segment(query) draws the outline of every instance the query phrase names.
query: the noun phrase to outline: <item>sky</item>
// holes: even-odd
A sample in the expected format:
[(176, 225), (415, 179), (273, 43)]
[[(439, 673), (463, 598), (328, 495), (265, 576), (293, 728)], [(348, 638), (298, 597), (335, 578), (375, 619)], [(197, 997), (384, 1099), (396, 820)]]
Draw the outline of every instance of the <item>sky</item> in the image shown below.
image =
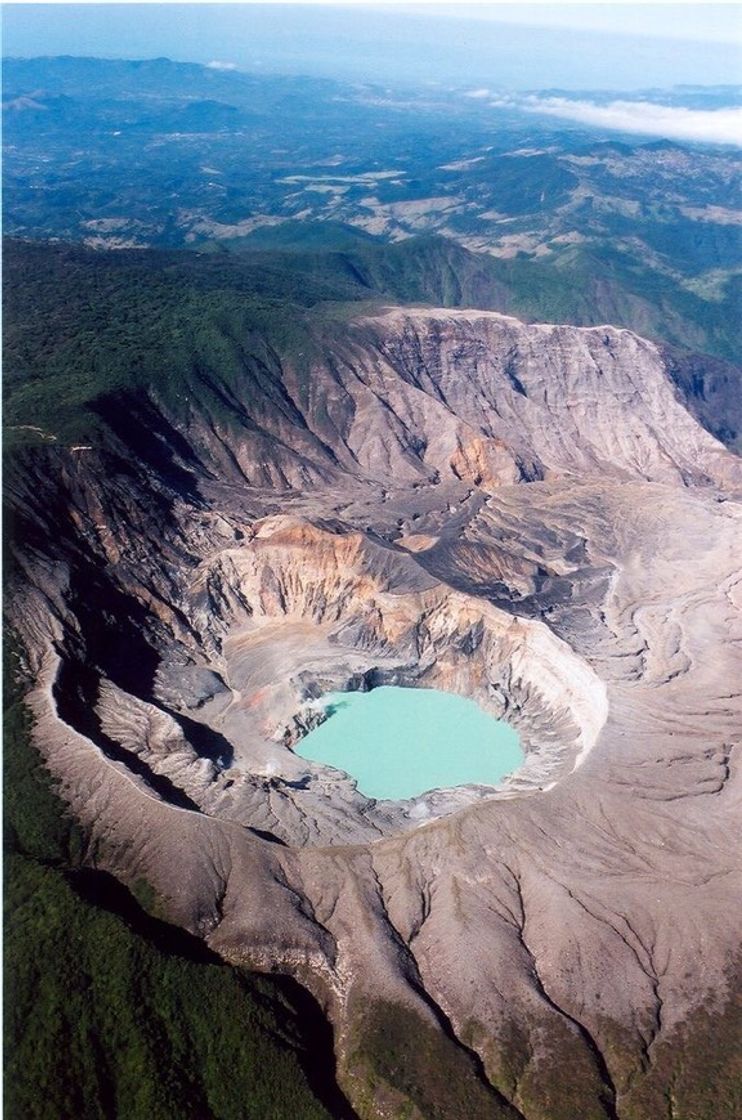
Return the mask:
[(4, 4), (3, 9), (3, 55), (69, 54), (132, 58), (165, 56), (183, 61), (219, 62), (258, 72), (304, 74), (402, 85), (427, 83), (478, 84), (512, 90), (627, 90), (683, 84), (733, 84), (742, 79), (742, 8), (715, 4), (624, 4), (425, 5), (388, 3), (363, 5), (123, 4)]
[[(572, 28), (624, 34), (629, 26), (635, 34), (657, 38), (690, 40), (696, 42), (729, 42), (742, 36), (742, 7), (735, 3), (588, 3), (444, 4), (436, 5), (436, 12), (458, 18), (486, 20), (530, 26)], [(414, 11), (415, 4), (399, 5), (400, 9)]]

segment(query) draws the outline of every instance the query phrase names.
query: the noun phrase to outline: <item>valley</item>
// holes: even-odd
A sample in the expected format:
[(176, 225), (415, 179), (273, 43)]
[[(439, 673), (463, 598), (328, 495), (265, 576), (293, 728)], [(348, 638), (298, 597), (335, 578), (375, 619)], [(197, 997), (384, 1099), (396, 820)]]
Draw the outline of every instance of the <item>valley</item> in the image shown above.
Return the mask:
[[(5, 234), (27, 239), (58, 239), (118, 250), (152, 247), (346, 254), (348, 276), (377, 290), (389, 243), (402, 245), (411, 238), (444, 238), (454, 259), (436, 275), (436, 297), (418, 290), (418, 268), (385, 268), (398, 300), (495, 309), (531, 321), (596, 325), (607, 322), (704, 354), (738, 360), (734, 323), (740, 302), (740, 159), (733, 144), (700, 145), (614, 132), (555, 118), (540, 110), (538, 95), (515, 97), (496, 91), (479, 98), (466, 86), (389, 87), (312, 78), (257, 75), (159, 59), (133, 61), (67, 57), (50, 59), (6, 59), (4, 67)], [(738, 88), (679, 87), (662, 93), (662, 102), (687, 113), (740, 101)], [(631, 93), (638, 103), (657, 95), (650, 90)], [(606, 93), (586, 91), (580, 96), (602, 103)]]

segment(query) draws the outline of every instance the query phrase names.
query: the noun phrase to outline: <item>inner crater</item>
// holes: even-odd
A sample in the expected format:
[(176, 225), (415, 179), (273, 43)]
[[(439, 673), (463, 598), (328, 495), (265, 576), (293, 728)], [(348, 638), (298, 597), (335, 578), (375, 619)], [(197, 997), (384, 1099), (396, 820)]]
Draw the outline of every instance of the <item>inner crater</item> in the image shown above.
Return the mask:
[[(201, 565), (184, 596), (197, 643), (186, 657), (182, 646), (165, 652), (156, 676), (155, 706), (106, 685), (101, 692), (97, 711), (104, 736), (135, 751), (152, 769), (177, 782), (202, 811), (235, 821), (288, 845), (359, 843), (415, 826), (485, 799), (530, 795), (549, 787), (580, 764), (594, 743), (607, 715), (606, 689), (595, 673), (543, 624), (511, 616), (480, 599), (457, 592), (434, 578), (407, 551), (374, 543), (360, 533), (341, 535), (320, 526), (276, 516), (254, 525), (252, 537), (214, 555)], [(499, 774), (489, 770), (463, 782), (450, 782), (451, 765), (439, 768), (444, 782), (412, 794), (400, 785), (397, 796), (372, 795), (344, 769), (309, 756), (307, 735), (327, 717), (327, 694), (357, 694), (391, 689), (424, 689), (447, 694), (450, 701), (470, 701), (483, 719), (504, 721), (512, 731), (516, 749)], [(224, 747), (206, 757), (196, 744), (206, 734)], [(462, 738), (450, 735), (451, 759)], [(414, 749), (408, 756), (408, 767), (415, 767)]]

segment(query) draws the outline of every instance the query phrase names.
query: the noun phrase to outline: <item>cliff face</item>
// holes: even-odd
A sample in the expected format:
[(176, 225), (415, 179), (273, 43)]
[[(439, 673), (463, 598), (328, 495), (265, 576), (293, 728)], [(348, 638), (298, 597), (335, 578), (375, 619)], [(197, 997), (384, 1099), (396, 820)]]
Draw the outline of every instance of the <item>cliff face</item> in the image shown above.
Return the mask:
[[(391, 310), (374, 316), (314, 328), (303, 351), (284, 358), (255, 339), (248, 340), (242, 356), (243, 376), (239, 389), (218, 384), (218, 370), (203, 373), (187, 400), (189, 450), (221, 479), (237, 479), (259, 488), (304, 489), (346, 481), (349, 476), (388, 485), (463, 481), (487, 490), (520, 481), (579, 475), (696, 483), (719, 481), (735, 470), (721, 445), (687, 414), (668, 376), (660, 349), (624, 329), (527, 325), (492, 312)], [(205, 402), (204, 386), (220, 408)]]
[[(428, 1119), (411, 1083), (384, 1059), (383, 1035), (399, 1025), (474, 1062), (482, 1094), (477, 1114), (549, 1120), (578, 1116), (654, 1120), (673, 1098), (673, 1115), (712, 1115), (699, 1069), (708, 1014), (716, 1016), (720, 1061), (732, 1031), (728, 1010), (739, 925), (736, 745), (739, 725), (740, 463), (683, 408), (656, 347), (624, 330), (528, 326), (492, 313), (397, 310), (316, 327), (304, 351), (285, 354), (256, 338), (244, 340), (242, 377), (228, 386), (201, 369), (176, 403), (163, 392), (106, 402), (107, 435), (87, 447), (50, 440), (17, 456), (7, 487), (18, 521), (12, 615), (39, 683), (31, 696), (37, 742), (73, 811), (88, 830), (90, 857), (125, 880), (148, 879), (170, 915), (232, 961), (289, 970), (322, 998), (335, 1024), (342, 1082), (362, 1117), (402, 1108)], [(288, 746), (311, 717), (311, 700), (328, 687), (370, 687), (386, 681), (442, 687), (470, 695), (520, 728), (527, 755), (525, 766), (499, 789), (443, 790), (405, 805), (368, 802), (348, 780), (295, 757)]]

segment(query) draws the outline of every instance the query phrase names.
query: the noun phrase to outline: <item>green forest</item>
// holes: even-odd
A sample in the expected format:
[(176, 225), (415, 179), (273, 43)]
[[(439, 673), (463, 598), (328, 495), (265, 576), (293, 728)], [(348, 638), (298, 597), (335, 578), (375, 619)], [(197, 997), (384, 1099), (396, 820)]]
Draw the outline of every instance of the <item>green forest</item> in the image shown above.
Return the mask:
[(725, 358), (736, 346), (735, 288), (721, 301), (707, 300), (636, 268), (618, 251), (589, 254), (575, 250), (556, 261), (540, 262), (517, 257), (506, 260), (473, 253), (439, 237), (420, 238), (393, 245), (352, 242), (345, 247), (319, 251), (305, 230), (301, 248), (239, 251), (94, 250), (79, 246), (6, 240), (4, 289), (6, 446), (39, 441), (38, 429), (63, 441), (92, 439), (101, 424), (97, 401), (138, 385), (165, 399), (173, 415), (182, 414), (188, 390), (210, 368), (228, 380), (239, 376), (245, 351), (253, 342), (283, 358), (311, 346), (312, 326), (385, 301), (494, 309), (531, 321), (564, 322), (586, 325), (612, 322), (693, 352)]

